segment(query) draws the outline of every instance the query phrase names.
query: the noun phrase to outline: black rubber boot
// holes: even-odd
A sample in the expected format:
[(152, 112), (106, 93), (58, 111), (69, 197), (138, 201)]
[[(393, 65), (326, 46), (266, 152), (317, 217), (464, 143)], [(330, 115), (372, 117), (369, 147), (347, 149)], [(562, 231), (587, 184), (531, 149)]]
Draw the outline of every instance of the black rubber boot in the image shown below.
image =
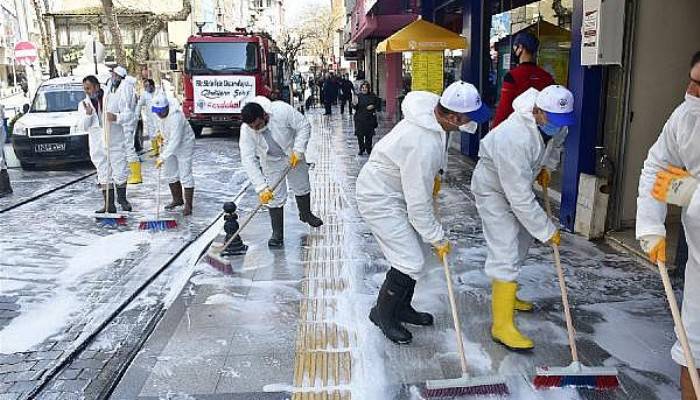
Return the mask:
[(407, 297), (410, 284), (407, 280), (403, 279), (407, 275), (392, 273), (393, 267), (387, 274), (384, 282), (380, 290), (376, 304), (372, 309), (369, 315), (370, 320), (383, 332), (385, 336), (393, 342), (399, 344), (409, 344), (412, 340), (412, 333), (402, 325), (398, 317), (398, 312)]
[[(3, 197), (8, 195), (12, 193), (13, 191), (12, 190), (8, 172), (7, 169), (0, 169), (0, 197)], [(0, 151), (2, 151), (2, 149), (0, 146)]]
[(408, 292), (404, 301), (397, 314), (399, 320), (402, 322), (414, 325), (427, 326), (433, 325), (434, 319), (432, 315), (428, 313), (415, 311), (411, 304), (414, 293), (416, 281), (408, 276), (393, 268), (388, 271), (388, 274), (400, 274), (405, 276), (409, 281)]
[(305, 223), (306, 223), (315, 228), (319, 227), (323, 225), (323, 221), (319, 218), (312, 214), (310, 204), (310, 194), (307, 194), (303, 196), (296, 196), (297, 205), (298, 207), (300, 220)]
[(110, 188), (109, 190), (105, 189), (101, 190), (103, 197), (103, 207), (98, 210), (94, 212), (98, 213), (115, 213), (117, 212), (115, 204), (115, 195), (114, 190)]
[(122, 185), (124, 186), (117, 186), (116, 192), (117, 196), (117, 202), (121, 207), (123, 211), (128, 212), (132, 211), (132, 207), (130, 203), (128, 201), (126, 195), (126, 184)]
[(164, 206), (165, 210), (169, 211), (179, 206), (184, 205), (183, 191), (180, 181), (168, 184), (171, 192), (172, 202)]
[(284, 246), (284, 210), (283, 206), (278, 208), (270, 208), (269, 211), (271, 220), (271, 224), (273, 232), (271, 237), (268, 242), (268, 247), (273, 248), (280, 248)]
[(184, 207), (183, 214), (184, 216), (188, 216), (192, 214), (193, 210), (193, 204), (194, 188), (185, 188), (184, 191)]

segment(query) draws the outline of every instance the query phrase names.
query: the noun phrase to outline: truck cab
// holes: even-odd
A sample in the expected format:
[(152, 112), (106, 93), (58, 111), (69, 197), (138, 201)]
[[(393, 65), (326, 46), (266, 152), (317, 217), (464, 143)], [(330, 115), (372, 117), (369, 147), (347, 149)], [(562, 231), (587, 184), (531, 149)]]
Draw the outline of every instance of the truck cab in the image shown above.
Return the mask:
[(183, 112), (193, 128), (196, 136), (200, 136), (204, 127), (221, 127), (236, 128), (240, 126), (240, 111), (247, 100), (258, 95), (269, 96), (279, 84), (280, 75), (274, 43), (267, 34), (250, 34), (242, 29), (235, 32), (200, 33), (189, 38), (185, 47), (183, 78)]

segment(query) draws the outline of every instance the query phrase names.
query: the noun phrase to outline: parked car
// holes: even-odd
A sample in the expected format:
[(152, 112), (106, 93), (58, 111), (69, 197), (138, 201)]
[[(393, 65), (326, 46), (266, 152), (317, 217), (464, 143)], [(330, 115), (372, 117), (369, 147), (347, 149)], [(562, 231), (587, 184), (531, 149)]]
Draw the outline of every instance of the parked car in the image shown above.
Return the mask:
[[(38, 165), (57, 164), (90, 161), (89, 152), (88, 133), (78, 128), (78, 103), (86, 98), (82, 85), (82, 77), (71, 76), (51, 79), (46, 81), (39, 86), (31, 104), (25, 104), (22, 116), (14, 123), (12, 133), (12, 141), (15, 153), (24, 169), (30, 169)], [(135, 137), (135, 144), (138, 148), (141, 144), (141, 123), (139, 122)], [(100, 77), (100, 81), (104, 84), (108, 77)]]

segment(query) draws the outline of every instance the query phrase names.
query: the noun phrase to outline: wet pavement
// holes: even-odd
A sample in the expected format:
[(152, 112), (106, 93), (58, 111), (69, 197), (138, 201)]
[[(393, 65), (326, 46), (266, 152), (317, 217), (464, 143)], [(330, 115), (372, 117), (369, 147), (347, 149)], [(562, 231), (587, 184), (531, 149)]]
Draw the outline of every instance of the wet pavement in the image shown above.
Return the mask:
[[(414, 307), (435, 314), (434, 327), (410, 327), (415, 339), (411, 345), (397, 346), (385, 339), (367, 317), (388, 266), (359, 214), (354, 200), (355, 180), (367, 157), (357, 157), (351, 118), (334, 116), (329, 121), (313, 111), (309, 116), (315, 127), (307, 158), (315, 164), (311, 172), (313, 209), (327, 224), (315, 231), (299, 221), (292, 196), (285, 207), (285, 249), (270, 251), (265, 244), (270, 234), (268, 213), (258, 214), (242, 236), (250, 248), (245, 256), (232, 257), (230, 268), (216, 269), (200, 262), (186, 285), (159, 323), (113, 393), (111, 399), (358, 399), (365, 400), (420, 399), (425, 380), (457, 377), (461, 375), (442, 268), (426, 246), (427, 276), (417, 284)], [(451, 156), (448, 177), (440, 195), (442, 221), (454, 246), (450, 259), (470, 372), (474, 375), (500, 374), (505, 377), (513, 399), (678, 399), (678, 369), (668, 354), (675, 339), (659, 276), (612, 249), (565, 233), (562, 250), (581, 359), (584, 364), (614, 366), (620, 370), (621, 389), (604, 392), (571, 389), (535, 390), (531, 384), (536, 366), (567, 366), (570, 361), (560, 297), (550, 249), (540, 244), (534, 247), (520, 277), (522, 297), (535, 302), (535, 312), (517, 315), (519, 326), (537, 342), (533, 351), (514, 354), (490, 339), (490, 284), (483, 272), (486, 249), (469, 184), (473, 163), (456, 153)], [(257, 203), (253, 195), (239, 201), (239, 213), (246, 216)]]

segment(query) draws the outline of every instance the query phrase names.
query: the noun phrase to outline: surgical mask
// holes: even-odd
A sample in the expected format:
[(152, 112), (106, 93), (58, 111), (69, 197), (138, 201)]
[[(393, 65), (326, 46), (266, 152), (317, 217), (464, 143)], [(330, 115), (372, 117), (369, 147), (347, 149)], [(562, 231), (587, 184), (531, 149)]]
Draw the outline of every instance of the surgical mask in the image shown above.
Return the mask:
[(90, 99), (94, 100), (98, 100), (100, 95), (99, 91), (96, 91), (89, 95)]
[(121, 82), (121, 78), (117, 78), (112, 80), (112, 87), (114, 88), (118, 88)]
[(555, 125), (548, 121), (544, 125), (540, 126), (539, 127), (542, 132), (546, 135), (550, 137), (553, 137), (563, 132), (564, 131), (564, 127), (560, 127)]
[(474, 121), (470, 121), (467, 123), (459, 126), (459, 131), (470, 134), (474, 134), (477, 131), (478, 127), (478, 123)]

